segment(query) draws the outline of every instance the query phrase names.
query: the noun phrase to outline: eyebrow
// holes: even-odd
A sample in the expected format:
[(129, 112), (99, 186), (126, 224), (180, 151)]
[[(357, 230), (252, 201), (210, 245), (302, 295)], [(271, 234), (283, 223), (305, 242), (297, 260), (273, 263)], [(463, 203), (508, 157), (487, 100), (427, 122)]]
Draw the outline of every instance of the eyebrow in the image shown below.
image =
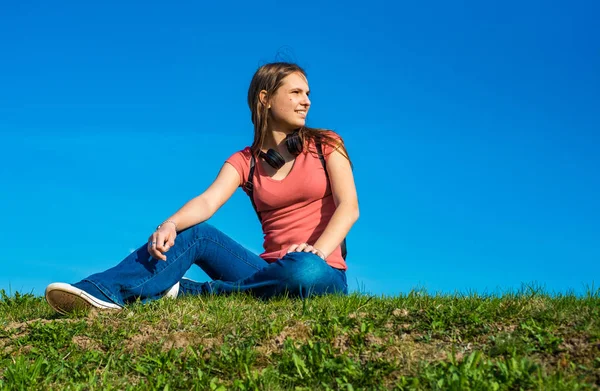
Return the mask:
[(310, 89), (305, 90), (301, 87), (290, 87), (288, 91), (292, 91), (297, 90), (306, 91), (307, 95), (308, 94), (310, 93)]

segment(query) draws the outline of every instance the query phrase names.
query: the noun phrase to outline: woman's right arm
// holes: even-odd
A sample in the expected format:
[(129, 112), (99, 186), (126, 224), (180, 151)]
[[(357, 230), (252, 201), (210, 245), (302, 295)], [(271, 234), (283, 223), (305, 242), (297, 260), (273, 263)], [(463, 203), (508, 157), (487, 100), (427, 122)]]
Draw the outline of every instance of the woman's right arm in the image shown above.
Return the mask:
[(240, 177), (236, 169), (230, 163), (224, 163), (217, 177), (213, 182), (203, 193), (184, 204), (177, 212), (167, 219), (174, 224), (168, 223), (161, 225), (160, 229), (154, 232), (150, 237), (148, 243), (148, 249), (151, 255), (158, 259), (166, 260), (164, 253), (168, 251), (170, 247), (174, 245), (174, 241), (176, 236), (176, 231), (180, 231), (207, 220), (231, 197), (240, 184)]

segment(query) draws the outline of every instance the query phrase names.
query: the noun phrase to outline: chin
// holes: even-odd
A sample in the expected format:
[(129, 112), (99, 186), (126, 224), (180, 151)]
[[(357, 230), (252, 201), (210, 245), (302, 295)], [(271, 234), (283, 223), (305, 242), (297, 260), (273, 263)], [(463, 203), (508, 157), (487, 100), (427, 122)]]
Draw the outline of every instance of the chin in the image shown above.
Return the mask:
[(291, 130), (295, 130), (302, 127), (306, 125), (306, 120), (304, 119), (297, 119), (297, 118), (290, 121), (281, 121), (279, 126), (290, 129)]
[(305, 126), (306, 122), (304, 119), (303, 121), (299, 121), (296, 123), (294, 125), (295, 128), (299, 128)]

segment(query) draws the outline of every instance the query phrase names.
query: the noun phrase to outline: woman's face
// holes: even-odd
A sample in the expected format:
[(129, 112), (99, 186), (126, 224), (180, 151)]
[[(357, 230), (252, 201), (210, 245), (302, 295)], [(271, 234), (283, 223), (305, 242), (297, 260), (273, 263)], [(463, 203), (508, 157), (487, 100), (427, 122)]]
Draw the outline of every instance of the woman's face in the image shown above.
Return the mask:
[(306, 78), (300, 73), (296, 72), (287, 76), (282, 80), (282, 84), (276, 91), (269, 101), (270, 108), (269, 112), (272, 119), (278, 127), (283, 127), (292, 130), (299, 128), (305, 125), (307, 115), (311, 103), (309, 99), (309, 89)]

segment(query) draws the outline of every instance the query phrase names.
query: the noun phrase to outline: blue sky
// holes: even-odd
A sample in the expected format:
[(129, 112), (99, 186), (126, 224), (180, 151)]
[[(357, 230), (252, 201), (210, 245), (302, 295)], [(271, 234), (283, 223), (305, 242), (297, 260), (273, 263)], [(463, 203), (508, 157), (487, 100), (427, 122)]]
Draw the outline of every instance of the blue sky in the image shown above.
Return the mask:
[[(0, 236), (5, 240), (1, 255), (0, 289), (41, 294), (48, 282), (72, 282), (110, 267), (146, 240), (156, 225), (209, 185), (228, 156), (252, 142), (252, 127), (245, 99), (251, 76), (261, 63), (279, 60), (296, 61), (307, 70), (313, 101), (308, 125), (335, 129), (345, 140), (353, 162), (362, 215), (348, 236), (350, 290), (393, 296), (420, 287), (432, 292), (503, 292), (534, 283), (551, 292), (582, 292), (600, 280), (600, 134), (600, 29), (597, 20), (600, 8), (595, 2), (382, 2), (377, 0), (364, 3), (279, 2), (206, 4), (195, 2), (10, 2), (0, 6), (0, 130), (2, 150), (0, 157)], [(261, 252), (262, 232), (249, 200), (240, 189), (210, 222), (255, 252)], [(199, 270), (191, 270), (190, 278), (205, 278)]]

